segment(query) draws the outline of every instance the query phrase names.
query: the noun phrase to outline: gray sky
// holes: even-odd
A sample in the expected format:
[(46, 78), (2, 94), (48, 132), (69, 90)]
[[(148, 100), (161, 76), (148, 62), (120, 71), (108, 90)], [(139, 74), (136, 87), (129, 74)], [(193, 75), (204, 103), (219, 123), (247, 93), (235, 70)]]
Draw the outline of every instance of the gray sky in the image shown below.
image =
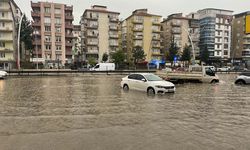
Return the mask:
[[(235, 14), (247, 11), (250, 11), (250, 0), (45, 0), (49, 2), (62, 3), (75, 6), (73, 12), (75, 20), (74, 23), (77, 24), (79, 23), (80, 17), (83, 13), (85, 9), (89, 9), (93, 5), (104, 5), (108, 7), (108, 10), (120, 12), (120, 18), (124, 19), (128, 17), (135, 9), (147, 8), (149, 13), (160, 15), (164, 18), (173, 13), (177, 13), (181, 12), (185, 14), (196, 11), (200, 9), (209, 8), (215, 8), (222, 9), (233, 10)], [(31, 19), (30, 13), (31, 11), (30, 0), (15, 0), (15, 1), (24, 13)], [(33, 0), (33, 2), (37, 2), (37, 0)]]

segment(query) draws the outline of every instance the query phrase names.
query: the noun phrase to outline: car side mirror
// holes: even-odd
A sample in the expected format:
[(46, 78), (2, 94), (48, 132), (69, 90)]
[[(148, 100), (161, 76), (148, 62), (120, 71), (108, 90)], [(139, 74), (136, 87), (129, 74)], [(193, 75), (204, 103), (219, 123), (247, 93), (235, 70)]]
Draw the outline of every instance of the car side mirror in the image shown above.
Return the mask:
[(141, 79), (141, 81), (146, 82), (146, 79), (142, 78), (144, 79)]

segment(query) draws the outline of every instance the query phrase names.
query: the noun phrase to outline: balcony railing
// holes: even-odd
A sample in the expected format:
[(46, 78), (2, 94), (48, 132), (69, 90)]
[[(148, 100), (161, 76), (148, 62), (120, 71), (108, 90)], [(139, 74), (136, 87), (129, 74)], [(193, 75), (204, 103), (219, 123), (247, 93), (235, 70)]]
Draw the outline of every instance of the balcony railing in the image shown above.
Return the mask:
[(0, 27), (0, 31), (8, 32), (12, 32), (13, 30), (13, 28), (11, 27)]
[(41, 26), (41, 22), (39, 21), (37, 22), (32, 22), (32, 26)]
[(135, 28), (137, 27), (133, 28), (133, 31), (138, 32), (142, 32), (143, 30), (143, 28)]
[(68, 38), (73, 38), (74, 37), (72, 33), (68, 34), (66, 34), (64, 35)]
[(67, 11), (73, 11), (73, 6), (66, 6), (65, 9)]
[(118, 22), (120, 20), (117, 18), (109, 18), (110, 22)]
[(32, 11), (31, 14), (32, 17), (40, 17), (40, 12), (36, 12)]
[(66, 15), (65, 18), (67, 20), (74, 20), (74, 17), (72, 15), (68, 16), (70, 15)]
[(73, 29), (73, 25), (71, 24), (65, 24), (65, 28), (69, 29)]
[(31, 2), (31, 6), (32, 8), (39, 7), (40, 9), (40, 4), (39, 3), (35, 3)]

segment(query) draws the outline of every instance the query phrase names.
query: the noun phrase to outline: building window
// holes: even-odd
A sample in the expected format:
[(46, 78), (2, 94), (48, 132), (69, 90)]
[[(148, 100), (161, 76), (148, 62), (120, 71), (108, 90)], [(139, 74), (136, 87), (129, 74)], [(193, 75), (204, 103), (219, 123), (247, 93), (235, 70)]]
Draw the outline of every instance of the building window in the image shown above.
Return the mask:
[(49, 10), (52, 10), (48, 7), (45, 7), (45, 13), (50, 13), (51, 11)]
[(50, 42), (51, 40), (51, 36), (45, 36), (45, 42)]
[(55, 18), (55, 24), (61, 24), (61, 18)]
[(45, 17), (44, 20), (45, 23), (49, 23), (50, 25), (51, 21), (51, 18), (47, 17)]
[(61, 27), (56, 27), (56, 32), (60, 33), (61, 31)]
[(62, 55), (60, 54), (56, 54), (56, 58), (57, 60), (61, 60)]
[(5, 58), (5, 53), (1, 52), (0, 54), (0, 58)]
[(45, 49), (47, 50), (51, 50), (51, 45), (45, 45)]
[(61, 46), (56, 46), (56, 50), (60, 50), (59, 51), (61, 50)]
[(5, 22), (0, 22), (0, 27), (5, 27)]
[(56, 36), (56, 42), (61, 42), (61, 36)]
[(56, 8), (55, 10), (55, 14), (61, 14), (61, 9), (60, 8)]
[(228, 51), (224, 51), (224, 55), (228, 55)]
[(4, 11), (3, 13), (2, 11), (2, 17), (6, 16), (5, 15)]
[(51, 32), (51, 26), (45, 26), (45, 32)]
[(218, 51), (217, 50), (216, 55), (219, 55), (221, 53)]
[(228, 49), (228, 44), (224, 44), (224, 49)]
[(0, 47), (5, 47), (5, 42), (0, 42)]

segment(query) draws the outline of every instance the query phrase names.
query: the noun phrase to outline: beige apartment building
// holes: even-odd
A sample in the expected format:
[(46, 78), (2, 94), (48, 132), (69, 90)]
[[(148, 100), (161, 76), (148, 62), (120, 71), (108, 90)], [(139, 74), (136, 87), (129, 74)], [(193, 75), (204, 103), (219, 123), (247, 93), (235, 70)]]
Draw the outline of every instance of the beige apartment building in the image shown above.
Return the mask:
[(122, 44), (123, 49), (127, 54), (127, 61), (133, 61), (132, 55), (132, 51), (136, 46), (140, 46), (144, 51), (146, 55), (145, 61), (149, 62), (152, 60), (162, 60), (163, 54), (160, 49), (161, 48), (160, 39), (161, 16), (159, 15), (150, 14), (147, 9), (138, 9), (134, 11), (133, 11), (132, 15), (131, 15), (122, 22)]
[(185, 45), (190, 45), (189, 42), (188, 32), (189, 28), (189, 19), (186, 17), (182, 16), (182, 13), (179, 13), (168, 16), (168, 18), (164, 19), (161, 24), (162, 26), (162, 35), (161, 33), (162, 41), (162, 47), (165, 52), (167, 52), (169, 49), (172, 41), (174, 41), (179, 49), (179, 54), (183, 54), (182, 53), (185, 47)]
[(33, 52), (33, 58), (30, 59), (35, 63), (41, 63), (47, 68), (52, 68), (63, 67), (65, 63), (72, 63), (72, 52), (73, 26), (72, 22), (74, 18), (72, 13), (73, 11), (73, 6), (68, 6), (64, 4), (53, 3), (45, 2), (39, 2), (37, 3), (31, 2), (33, 23), (32, 24), (34, 30), (33, 39), (33, 43), (34, 47)]
[(246, 63), (248, 68), (249, 66), (250, 68), (250, 29), (250, 11), (238, 14), (235, 15), (232, 24), (233, 27), (232, 32), (232, 38), (233, 36), (232, 43), (232, 49), (231, 54), (233, 62), (238, 63)]
[(102, 60), (103, 54), (106, 53), (109, 55), (113, 52), (117, 51), (119, 46), (118, 41), (118, 32), (119, 14), (121, 13), (117, 12), (109, 11), (106, 6), (93, 5), (90, 9), (86, 9), (83, 14), (81, 18), (82, 41), (82, 46), (84, 55), (84, 59), (87, 60), (92, 57), (93, 58), (94, 58), (99, 62), (103, 61)]
[(5, 70), (14, 68), (16, 65), (16, 61), (17, 55), (16, 57), (17, 51), (17, 34), (16, 30), (19, 19), (20, 21), (21, 14), (22, 14), (20, 9), (19, 8), (13, 0), (1, 0), (0, 3), (0, 70), (5, 68)]

